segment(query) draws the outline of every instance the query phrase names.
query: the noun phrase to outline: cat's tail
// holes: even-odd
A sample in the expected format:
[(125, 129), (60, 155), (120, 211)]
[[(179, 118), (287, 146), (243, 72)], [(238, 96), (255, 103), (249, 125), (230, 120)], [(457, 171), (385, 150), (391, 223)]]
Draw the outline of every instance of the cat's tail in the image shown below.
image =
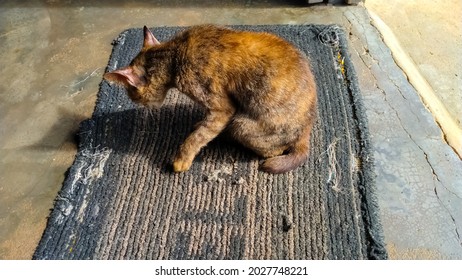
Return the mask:
[(266, 159), (260, 167), (261, 170), (269, 173), (273, 173), (278, 174), (287, 172), (296, 168), (303, 164), (307, 159), (309, 155), (309, 147), (311, 131), (312, 125), (308, 125), (298, 140), (289, 150), (287, 154), (274, 157)]

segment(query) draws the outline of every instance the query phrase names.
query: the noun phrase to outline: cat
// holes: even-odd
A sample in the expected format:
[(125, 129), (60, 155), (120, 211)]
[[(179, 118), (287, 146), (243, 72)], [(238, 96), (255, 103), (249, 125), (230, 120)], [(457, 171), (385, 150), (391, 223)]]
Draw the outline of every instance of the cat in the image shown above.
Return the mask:
[(169, 89), (175, 88), (205, 108), (205, 118), (197, 126), (180, 147), (173, 161), (173, 171), (178, 172), (187, 171), (200, 150), (219, 134), (224, 131), (241, 144), (266, 159), (260, 166), (261, 170), (271, 173), (283, 173), (294, 169), (303, 164), (308, 157), (311, 130), (316, 117), (317, 94), (315, 81), (308, 58), (292, 44), (271, 33), (242, 31), (213, 25), (198, 25), (177, 34), (173, 39), (160, 43), (148, 28), (144, 26), (144, 39), (141, 51), (133, 60), (129, 66), (104, 74), (105, 79), (125, 87), (130, 98), (133, 102), (152, 108), (161, 106)]

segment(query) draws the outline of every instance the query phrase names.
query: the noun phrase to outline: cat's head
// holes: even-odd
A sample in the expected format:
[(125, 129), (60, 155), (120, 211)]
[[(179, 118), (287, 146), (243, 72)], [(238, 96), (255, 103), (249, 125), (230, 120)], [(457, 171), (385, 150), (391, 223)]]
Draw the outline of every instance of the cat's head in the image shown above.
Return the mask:
[[(133, 60), (130, 65), (104, 74), (104, 78), (110, 82), (114, 82), (125, 87), (130, 98), (134, 102), (149, 107), (160, 107), (164, 100), (168, 90), (167, 79), (163, 73), (164, 69), (154, 69), (145, 62), (149, 59), (147, 53), (153, 49), (161, 45), (148, 28), (144, 25), (144, 39), (143, 46), (140, 52)], [(156, 70), (159, 73), (151, 73)]]

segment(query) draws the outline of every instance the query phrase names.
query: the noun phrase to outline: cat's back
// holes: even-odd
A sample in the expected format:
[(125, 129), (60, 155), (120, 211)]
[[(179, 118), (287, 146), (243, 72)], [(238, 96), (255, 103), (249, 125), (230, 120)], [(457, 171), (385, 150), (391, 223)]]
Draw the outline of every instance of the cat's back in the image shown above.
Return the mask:
[[(284, 118), (289, 114), (299, 115), (301, 119), (307, 111), (311, 110), (316, 98), (316, 87), (309, 63), (305, 55), (290, 43), (271, 33), (242, 31), (209, 25), (204, 25), (191, 28), (179, 35), (181, 54), (177, 87), (195, 100), (210, 100), (210, 96), (222, 97), (228, 94), (240, 109), (252, 115), (261, 115), (261, 112), (272, 112)], [(284, 120), (278, 121), (274, 119), (275, 123), (285, 122)], [(206, 102), (201, 102), (207, 106)]]
[(188, 54), (197, 58), (208, 59), (209, 62), (218, 61), (222, 64), (227, 62), (232, 63), (237, 63), (242, 62), (246, 64), (256, 60), (265, 60), (269, 62), (277, 62), (281, 60), (295, 59), (294, 60), (304, 59), (303, 55), (291, 44), (279, 37), (273, 34), (265, 32), (255, 32), (235, 30), (224, 27), (212, 25), (200, 25), (188, 29), (179, 36), (181, 41), (183, 41), (183, 47)]

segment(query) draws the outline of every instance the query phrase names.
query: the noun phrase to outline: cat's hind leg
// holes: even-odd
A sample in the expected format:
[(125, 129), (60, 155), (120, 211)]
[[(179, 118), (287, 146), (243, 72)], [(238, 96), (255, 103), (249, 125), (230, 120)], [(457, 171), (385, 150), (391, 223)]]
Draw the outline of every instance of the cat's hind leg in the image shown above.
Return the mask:
[(309, 154), (309, 147), (310, 137), (313, 121), (309, 121), (304, 127), (291, 127), (289, 126), (268, 124), (263, 121), (257, 121), (253, 119), (244, 117), (235, 117), (229, 126), (230, 131), (234, 138), (241, 143), (266, 159), (260, 167), (261, 170), (271, 173), (283, 173), (291, 170), (301, 165), (307, 158)]
[(265, 158), (269, 158), (281, 155), (289, 148), (289, 144), (293, 137), (285, 135), (285, 133), (277, 130), (265, 123), (245, 116), (235, 116), (228, 127), (229, 132), (232, 136), (236, 140), (246, 147), (252, 150), (257, 154)]

